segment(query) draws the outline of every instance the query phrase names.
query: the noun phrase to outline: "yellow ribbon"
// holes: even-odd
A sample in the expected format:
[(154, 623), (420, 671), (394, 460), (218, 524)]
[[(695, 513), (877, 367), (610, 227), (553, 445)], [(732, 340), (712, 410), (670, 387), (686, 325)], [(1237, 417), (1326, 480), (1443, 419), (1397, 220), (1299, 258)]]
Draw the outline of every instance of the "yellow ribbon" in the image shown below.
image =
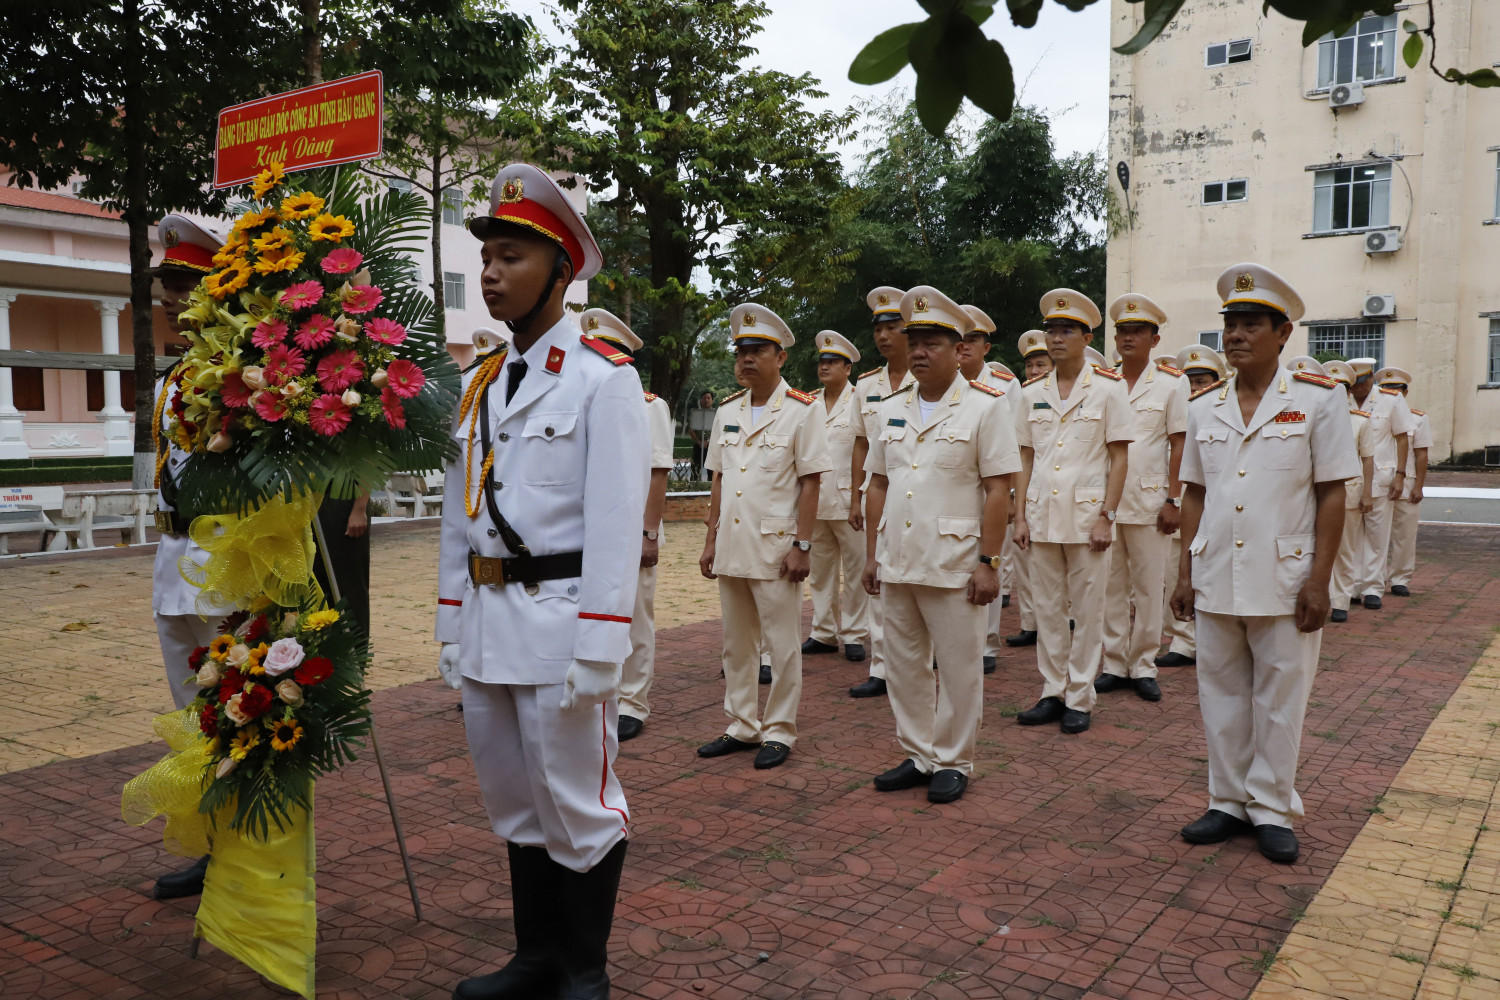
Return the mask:
[(198, 811), (199, 802), (208, 780), (209, 742), (200, 730), (197, 716), (190, 708), (158, 716), (153, 723), (154, 732), (169, 744), (171, 752), (148, 770), (129, 781), (123, 788), (121, 806), (123, 820), (133, 825), (143, 826), (159, 815), (165, 815), (164, 845), (171, 853), (196, 859), (210, 852), (209, 817)]
[(218, 514), (196, 516), (189, 530), (190, 538), (209, 555), (202, 565), (184, 556), (178, 570), (186, 580), (202, 589), (197, 601), (201, 613), (212, 614), (210, 609), (227, 607), (254, 608), (266, 599), (285, 607), (300, 607), (309, 603), (318, 604), (322, 595), (312, 575), (315, 546), (310, 528), (322, 499), (318, 494), (302, 494), (289, 501), (277, 495), (246, 515)]

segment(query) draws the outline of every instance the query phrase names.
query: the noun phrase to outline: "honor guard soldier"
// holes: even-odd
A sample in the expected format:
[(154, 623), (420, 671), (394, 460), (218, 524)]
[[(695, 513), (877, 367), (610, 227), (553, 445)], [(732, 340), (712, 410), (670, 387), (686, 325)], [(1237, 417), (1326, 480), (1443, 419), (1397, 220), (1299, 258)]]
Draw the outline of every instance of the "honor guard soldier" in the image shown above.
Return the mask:
[(1375, 478), (1372, 489), (1373, 509), (1363, 517), (1364, 540), (1357, 583), (1363, 606), (1368, 609), (1381, 609), (1385, 584), (1387, 555), (1390, 543), (1395, 502), (1404, 494), (1411, 436), (1415, 423), (1404, 395), (1394, 387), (1377, 387), (1373, 374), (1375, 360), (1370, 358), (1357, 358), (1348, 361), (1357, 376), (1351, 393), (1359, 408), (1369, 415), (1374, 451)]
[[(969, 314), (935, 288), (921, 285), (906, 292), (901, 301), (914, 383), (883, 401), (879, 411), (882, 433), (871, 437), (866, 467), (871, 477), (866, 513), (874, 525), (867, 536), (866, 590), (884, 595), (888, 686), (898, 737), (909, 758), (875, 779), (875, 788), (888, 792), (927, 783), (929, 802), (951, 802), (962, 796), (970, 778), (983, 701), (982, 652), (987, 606), (999, 598), (999, 550), (1006, 530), (1011, 475), (1019, 469), (1012, 408), (999, 391), (958, 371), (959, 346), (973, 324)], [(934, 651), (941, 668), (941, 684), (931, 666)]]
[[(860, 421), (853, 450), (851, 472), (854, 495), (849, 520), (857, 530), (864, 530), (863, 491), (867, 484), (865, 466), (870, 441), (883, 430), (878, 423), (879, 404), (887, 396), (911, 383), (907, 353), (908, 349), (900, 307), (904, 291), (890, 286), (880, 286), (867, 293), (866, 302), (872, 313), (873, 339), (886, 364), (859, 375), (856, 384), (856, 399), (860, 409)], [(867, 601), (867, 616), (870, 639), (870, 665), (868, 678), (848, 691), (853, 698), (884, 696), (887, 692), (885, 657), (882, 647), (883, 634), (882, 599), (877, 593)]]
[(456, 1000), (517, 1000), (542, 996), (602, 1000), (610, 996), (605, 957), (626, 846), (628, 807), (612, 766), (616, 755), (620, 666), (631, 651), (630, 630), (642, 552), (637, 526), (642, 524), (650, 463), (647, 406), (630, 357), (611, 341), (583, 332), (563, 307), (569, 283), (593, 277), (601, 265), (600, 252), (583, 218), (548, 174), (528, 163), (503, 166), (492, 185), (488, 215), (469, 221), (481, 248), (483, 298), (492, 317), (511, 327), (510, 345), (487, 355), (467, 372), (453, 430), (461, 449), (446, 471), (436, 634), (445, 660), (461, 674), (465, 727), (478, 782), (492, 829), (507, 841), (517, 941), (516, 957), (502, 970), (459, 983)]
[(1095, 684), (1096, 691), (1105, 692), (1132, 687), (1138, 696), (1152, 703), (1161, 699), (1155, 659), (1160, 646), (1165, 604), (1163, 587), (1171, 536), (1179, 530), (1181, 486), (1178, 473), (1186, 428), (1187, 383), (1177, 368), (1153, 363), (1149, 353), (1160, 341), (1160, 326), (1168, 320), (1163, 310), (1146, 296), (1129, 292), (1113, 301), (1108, 312), (1115, 325), (1115, 347), (1122, 361), (1118, 371), (1124, 377), (1134, 437), (1128, 448), (1128, 472), (1117, 517), (1115, 544), (1111, 547), (1109, 593), (1104, 619), (1102, 672)]
[[(1391, 537), (1385, 584), (1392, 595), (1410, 597), (1410, 584), (1415, 568), (1419, 510), (1428, 466), (1428, 454), (1432, 443), (1431, 424), (1425, 412), (1412, 407), (1413, 428), (1410, 434), (1405, 475), (1401, 497), (1393, 501)], [(1396, 389), (1406, 397), (1411, 377), (1404, 369), (1388, 367), (1375, 374), (1375, 381), (1381, 389)]]
[(1193, 395), (1181, 475), (1185, 486), (1182, 531), (1185, 551), (1171, 608), (1179, 618), (1195, 616), (1200, 657), (1197, 675), (1209, 757), (1209, 810), (1180, 833), (1191, 844), (1217, 843), (1254, 829), (1262, 855), (1289, 864), (1299, 854), (1292, 823), (1304, 814), (1294, 785), (1303, 722), (1329, 606), (1329, 584), (1344, 517), (1344, 481), (1359, 473), (1344, 395), (1337, 380), (1308, 372), (1289, 372), (1280, 367), (1279, 354), (1305, 309), (1299, 296), (1283, 278), (1256, 264), (1239, 264), (1221, 274), (1217, 287), (1224, 305), (1224, 346), (1234, 377)]
[[(205, 592), (183, 576), (183, 565), (202, 565), (209, 557), (188, 535), (194, 512), (178, 509), (178, 481), (190, 455), (170, 436), (170, 426), (179, 398), (183, 370), (180, 365), (157, 383), (152, 435), (155, 454), (155, 484), (158, 490), (155, 524), (159, 537), (153, 568), (152, 610), (174, 708), (183, 709), (196, 697), (195, 670), (189, 665), (197, 649), (206, 648), (217, 634), (223, 617), (234, 609), (226, 607), (199, 607), (199, 597)], [(180, 315), (188, 306), (188, 296), (214, 266), (211, 260), (224, 242), (221, 237), (183, 215), (168, 214), (157, 227), (165, 254), (154, 273), (163, 288), (161, 303), (169, 329), (168, 344), (182, 344)], [(208, 859), (206, 855), (190, 867), (158, 877), (153, 889), (156, 899), (169, 899), (201, 894)]]
[[(645, 391), (650, 439), (650, 478), (647, 490), (642, 535), (642, 550), (635, 602), (629, 631), (631, 650), (622, 666), (619, 696), (618, 739), (623, 742), (640, 734), (649, 715), (649, 691), (654, 675), (655, 647), (654, 605), (659, 551), (668, 478), (673, 466), (674, 433), (672, 415), (665, 399)], [(644, 343), (621, 319), (605, 309), (596, 308), (585, 310), (578, 318), (584, 333), (607, 342), (614, 350), (628, 354), (632, 360)]]
[[(1008, 647), (1017, 648), (1035, 645), (1037, 640), (1036, 622), (1030, 579), (1029, 554), (1015, 544), (1013, 531), (1008, 531), (1007, 547), (1010, 560), (1009, 576), (1012, 580), (1019, 621), (1019, 632), (1004, 639)], [(1040, 330), (1028, 330), (1018, 340), (1018, 350), (1023, 360), (1022, 384), (1033, 381), (1052, 371), (1054, 366), (1047, 349), (1045, 334)], [(1016, 402), (1019, 420), (1025, 408), (1024, 394), (1017, 393)], [(1019, 498), (1012, 496), (1011, 514), (1013, 519), (1020, 505)]]
[[(1019, 498), (1014, 531), (1017, 546), (1027, 549), (1038, 629), (1038, 665), (1045, 685), (1039, 703), (1016, 717), (1022, 726), (1059, 722), (1066, 734), (1087, 731), (1096, 694), (1093, 684), (1101, 661), (1104, 606), (1115, 521), (1123, 492), (1132, 431), (1124, 380), (1114, 371), (1089, 364), (1085, 356), (1093, 330), (1102, 320), (1097, 306), (1079, 291), (1058, 288), (1042, 298), (1046, 342), (1056, 370), (1023, 386), (1023, 412), (1016, 425), (1022, 468), (1016, 489)], [(1070, 607), (1077, 630), (1069, 630)]]
[[(820, 481), (818, 510), (812, 538), (810, 585), (813, 609), (812, 633), (802, 646), (803, 655), (838, 652), (841, 639), (848, 662), (864, 661), (868, 639), (867, 598), (862, 582), (865, 554), (865, 537), (848, 521), (853, 499), (853, 481), (848, 468), (862, 415), (850, 375), (861, 354), (848, 339), (834, 331), (824, 330), (817, 335), (818, 362), (817, 371), (822, 388), (815, 395), (824, 408), (826, 436), (833, 470)], [(840, 571), (844, 599), (840, 610)]]
[[(1351, 397), (1348, 403), (1352, 434), (1356, 453), (1361, 465), (1361, 474), (1345, 480), (1345, 515), (1343, 529), (1330, 581), (1330, 620), (1335, 623), (1346, 622), (1352, 597), (1357, 593), (1357, 568), (1362, 555), (1363, 537), (1363, 515), (1373, 508), (1373, 499), (1371, 493), (1374, 476), (1372, 437), (1367, 413), (1354, 407)], [(1355, 379), (1353, 368), (1345, 361), (1330, 361), (1322, 366), (1310, 357), (1304, 356), (1288, 360), (1287, 368), (1294, 371), (1303, 370), (1326, 375), (1343, 385), (1347, 394)]]
[[(778, 315), (763, 306), (749, 302), (735, 307), (730, 316), (737, 380), (747, 388), (725, 400), (716, 413), (706, 465), (713, 472), (708, 531), (699, 567), (704, 577), (718, 579), (723, 619), (723, 667), (726, 685), (725, 711), (731, 722), (727, 733), (697, 749), (700, 757), (713, 757), (756, 748), (755, 768), (779, 767), (788, 757), (797, 737), (796, 720), (803, 677), (799, 639), (803, 580), (808, 576), (822, 477), (832, 471), (823, 413), (813, 395), (790, 388), (780, 373), (795, 337)], [(763, 643), (770, 656), (772, 679), (763, 717), (758, 711), (759, 650)]]

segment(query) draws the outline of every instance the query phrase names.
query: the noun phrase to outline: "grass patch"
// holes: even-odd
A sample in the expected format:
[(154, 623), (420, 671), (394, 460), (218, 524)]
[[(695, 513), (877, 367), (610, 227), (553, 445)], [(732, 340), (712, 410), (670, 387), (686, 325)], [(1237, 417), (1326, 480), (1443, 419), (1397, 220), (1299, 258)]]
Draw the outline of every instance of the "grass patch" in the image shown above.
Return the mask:
[(1269, 972), (1278, 961), (1284, 961), (1278, 957), (1279, 948), (1272, 948), (1262, 949), (1257, 957), (1242, 956), (1241, 964), (1257, 974), (1263, 976)]
[(1479, 973), (1470, 966), (1466, 964), (1460, 965), (1452, 963), (1440, 962), (1439, 966), (1466, 981), (1470, 981), (1478, 977)]
[(1444, 891), (1453, 892), (1461, 888), (1462, 884), (1460, 880), (1436, 880), (1433, 884), (1438, 888)]
[(1416, 964), (1426, 964), (1426, 958), (1416, 954), (1398, 951), (1392, 951), (1391, 956), (1406, 962)]

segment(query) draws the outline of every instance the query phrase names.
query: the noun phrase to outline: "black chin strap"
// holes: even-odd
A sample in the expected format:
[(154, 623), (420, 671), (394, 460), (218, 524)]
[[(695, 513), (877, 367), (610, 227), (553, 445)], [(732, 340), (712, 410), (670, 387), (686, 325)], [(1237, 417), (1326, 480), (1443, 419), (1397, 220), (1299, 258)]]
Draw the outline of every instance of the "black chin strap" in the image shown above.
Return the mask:
[(562, 276), (563, 264), (566, 259), (566, 253), (559, 245), (550, 274), (536, 303), (527, 314), (507, 324), (515, 335), (527, 335), (532, 324), (549, 301), (556, 283)]

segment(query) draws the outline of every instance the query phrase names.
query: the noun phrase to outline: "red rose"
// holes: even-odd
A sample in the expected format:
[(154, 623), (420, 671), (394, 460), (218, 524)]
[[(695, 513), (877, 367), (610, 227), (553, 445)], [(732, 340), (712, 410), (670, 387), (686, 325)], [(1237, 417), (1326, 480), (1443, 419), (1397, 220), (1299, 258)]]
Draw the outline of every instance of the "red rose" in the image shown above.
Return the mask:
[(333, 663), (328, 657), (307, 657), (295, 671), (293, 676), (296, 682), (303, 687), (315, 685), (328, 678), (333, 673)]
[(195, 674), (200, 668), (204, 657), (208, 652), (209, 647), (205, 646), (201, 646), (194, 649), (190, 655), (188, 661), (190, 667)]
[(245, 678), (236, 668), (230, 668), (221, 679), (218, 691), (218, 700), (220, 704), (227, 703), (232, 696), (240, 691), (244, 684)]
[(218, 731), (217, 714), (217, 705), (210, 704), (205, 706), (200, 714), (199, 724), (202, 731), (210, 737), (215, 737)]
[(240, 704), (241, 711), (249, 718), (256, 718), (264, 714), (271, 707), (273, 696), (271, 690), (263, 685), (249, 685), (244, 692)]

